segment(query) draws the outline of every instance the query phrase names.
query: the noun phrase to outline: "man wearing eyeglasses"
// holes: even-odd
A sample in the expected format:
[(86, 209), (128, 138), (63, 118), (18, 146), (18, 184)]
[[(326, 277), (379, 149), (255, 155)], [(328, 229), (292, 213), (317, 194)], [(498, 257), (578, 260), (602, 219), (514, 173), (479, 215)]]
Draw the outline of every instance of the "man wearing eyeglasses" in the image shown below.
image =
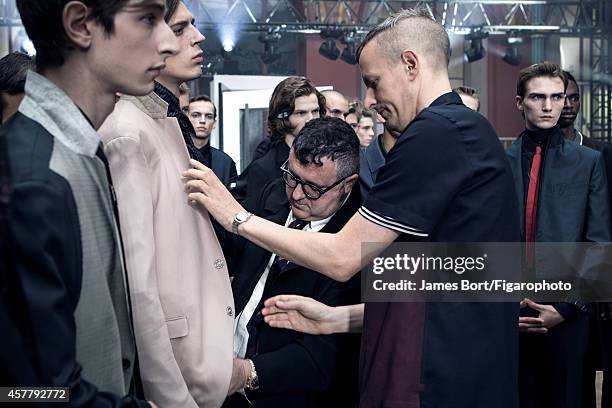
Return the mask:
[(195, 146), (202, 154), (203, 164), (212, 169), (219, 179), (227, 186), (237, 177), (236, 165), (230, 156), (220, 150), (210, 146), (210, 138), (212, 131), (216, 126), (217, 109), (208, 95), (201, 95), (190, 100), (188, 107), (187, 115), (196, 132), (191, 136)]
[[(332, 406), (329, 397), (341, 395), (346, 406), (356, 406), (357, 384), (358, 337), (352, 341), (334, 336), (316, 336), (272, 328), (264, 323), (261, 311), (265, 298), (283, 293), (291, 293), (311, 297), (328, 304), (350, 304), (359, 301), (359, 284), (358, 277), (346, 283), (338, 283), (311, 270), (289, 262), (236, 235), (233, 247), (242, 255), (235, 265), (229, 267), (234, 276), (232, 284), (236, 309), (234, 336), (234, 372), (229, 393), (240, 392), (226, 400), (225, 407), (241, 407), (246, 403), (245, 395), (259, 407), (317, 407)], [(251, 207), (246, 200), (244, 205), (254, 213), (275, 223), (306, 231), (337, 233), (359, 208), (361, 199), (357, 182), (359, 167), (359, 143), (349, 125), (337, 118), (323, 118), (310, 121), (297, 136), (290, 151), (288, 160), (281, 166), (282, 177), (268, 184)], [(351, 391), (329, 390), (330, 385), (338, 386), (342, 383), (352, 385)], [(340, 353), (348, 348), (354, 353), (350, 356)], [(340, 357), (351, 364), (338, 363)]]

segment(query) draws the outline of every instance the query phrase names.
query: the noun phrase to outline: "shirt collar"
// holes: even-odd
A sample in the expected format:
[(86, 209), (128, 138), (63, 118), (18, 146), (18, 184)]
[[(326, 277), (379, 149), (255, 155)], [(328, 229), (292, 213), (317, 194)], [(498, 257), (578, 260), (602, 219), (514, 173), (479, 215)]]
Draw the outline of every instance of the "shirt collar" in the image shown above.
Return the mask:
[(574, 128), (575, 133), (575, 137), (574, 142), (578, 143), (579, 145), (583, 145), (583, 140), (584, 138), (582, 134), (579, 130), (575, 129)]
[(63, 144), (76, 153), (88, 156), (94, 157), (100, 143), (99, 135), (76, 105), (60, 88), (43, 76), (33, 71), (28, 71), (25, 89), (25, 96), (19, 108), (21, 113), (39, 124)]
[[(332, 215), (324, 219), (320, 220), (310, 221), (308, 225), (303, 228), (303, 231), (319, 232), (329, 221), (333, 216), (335, 214), (332, 214)], [(286, 227), (292, 222), (296, 219), (291, 210), (288, 217), (288, 218), (285, 224)]]
[(167, 88), (162, 85), (157, 81), (155, 82), (154, 93), (157, 94), (167, 105), (167, 116), (173, 117), (177, 117), (183, 113), (180, 108), (179, 98), (175, 95)]
[[(341, 208), (345, 205), (349, 198), (352, 193), (351, 191), (344, 200), (341, 206), (332, 214), (328, 217), (324, 219), (311, 221), (307, 226), (302, 229), (305, 231), (320, 232), (325, 226), (337, 212)], [(290, 210), (288, 218), (285, 224), (286, 227), (297, 218), (294, 217), (292, 210), (291, 212)]]
[(462, 104), (462, 100), (458, 94), (452, 91), (441, 95), (433, 101), (430, 105), (430, 107), (443, 105), (456, 104)]

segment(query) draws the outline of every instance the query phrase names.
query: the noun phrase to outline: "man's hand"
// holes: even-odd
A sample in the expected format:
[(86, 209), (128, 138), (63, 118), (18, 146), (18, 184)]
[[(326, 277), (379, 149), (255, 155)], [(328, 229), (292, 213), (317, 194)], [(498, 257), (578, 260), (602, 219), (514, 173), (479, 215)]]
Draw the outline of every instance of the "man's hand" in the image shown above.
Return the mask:
[(536, 303), (527, 298), (520, 302), (520, 308), (528, 307), (539, 312), (538, 317), (519, 317), (519, 330), (524, 332), (533, 333), (547, 333), (549, 329), (564, 321), (564, 319), (552, 305), (544, 305)]
[(265, 300), (263, 312), (265, 322), (272, 327), (287, 329), (314, 335), (337, 333), (338, 321), (340, 317), (335, 312), (335, 308), (330, 307), (311, 298), (294, 295), (280, 295)]
[(243, 359), (233, 358), (233, 367), (231, 380), (227, 395), (229, 396), (242, 389), (247, 385), (247, 380), (251, 370), (251, 365), (247, 360)]
[(193, 168), (186, 171), (182, 174), (185, 179), (185, 189), (188, 194), (188, 201), (190, 205), (200, 204), (208, 210), (208, 211), (226, 230), (231, 231), (233, 219), (238, 212), (243, 210), (242, 206), (235, 200), (225, 186), (210, 169), (194, 159), (189, 161)]

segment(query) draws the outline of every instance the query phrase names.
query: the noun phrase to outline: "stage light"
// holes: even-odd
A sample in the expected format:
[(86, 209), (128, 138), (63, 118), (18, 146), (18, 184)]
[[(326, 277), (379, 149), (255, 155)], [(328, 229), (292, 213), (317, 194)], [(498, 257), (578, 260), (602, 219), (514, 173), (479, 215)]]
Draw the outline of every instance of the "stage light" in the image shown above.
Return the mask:
[(222, 45), (225, 52), (229, 53), (233, 51), (235, 45), (233, 40), (229, 38), (228, 38), (224, 40)]
[(13, 40), (12, 49), (31, 56), (36, 56), (36, 50), (32, 42), (27, 35), (24, 29), (21, 29), (18, 33)]
[(346, 46), (341, 55), (341, 59), (347, 63), (351, 65), (357, 64), (357, 53), (356, 55), (357, 43), (358, 41), (354, 31), (347, 34), (341, 38), (341, 42), (346, 45)]
[(332, 60), (336, 60), (340, 56), (340, 52), (336, 45), (336, 41), (335, 38), (326, 38), (320, 46), (319, 50), (319, 54), (327, 58)]
[(264, 51), (261, 56), (262, 62), (267, 65), (272, 63), (280, 59), (281, 55), (278, 51), (278, 44), (281, 39), (280, 27), (268, 29), (266, 33), (259, 36), (259, 41), (264, 44)]
[(482, 40), (488, 37), (488, 33), (484, 32), (481, 27), (472, 29), (470, 34), (466, 35), (465, 39), (470, 41), (470, 48), (464, 52), (467, 62), (471, 63), (481, 59), (486, 56), (486, 50), (483, 45)]
[(507, 39), (507, 43), (506, 54), (502, 58), (502, 60), (510, 65), (515, 66), (519, 65), (521, 63), (522, 57), (519, 52), (518, 46), (524, 41), (521, 37), (511, 36)]

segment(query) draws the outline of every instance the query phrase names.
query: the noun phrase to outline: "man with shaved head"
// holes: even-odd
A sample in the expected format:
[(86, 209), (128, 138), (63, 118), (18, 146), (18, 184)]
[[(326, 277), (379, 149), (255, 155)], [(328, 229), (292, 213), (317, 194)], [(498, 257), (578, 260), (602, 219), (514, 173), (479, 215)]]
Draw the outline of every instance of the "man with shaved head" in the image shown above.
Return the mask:
[[(394, 241), (469, 242), (496, 242), (519, 241), (518, 212), (511, 170), (494, 130), (484, 117), (463, 105), (459, 96), (452, 91), (448, 75), (449, 40), (444, 28), (422, 9), (399, 11), (368, 33), (358, 52), (359, 64), (366, 89), (365, 108), (376, 110), (384, 119), (390, 131), (401, 133), (394, 147), (390, 150), (368, 197), (358, 212), (337, 234), (326, 234), (291, 230), (247, 213), (231, 196), (210, 170), (194, 162), (194, 168), (186, 172), (188, 199), (204, 206), (226, 228), (291, 261), (345, 282)], [(360, 407), (513, 408), (517, 407), (518, 304), (496, 303), (374, 302), (340, 308), (318, 307), (293, 296), (281, 296), (266, 301), (265, 320), (272, 326), (314, 333), (326, 333), (363, 330), (360, 369)], [(363, 242), (380, 242), (378, 249), (364, 258), (360, 256)]]
[(349, 104), (347, 99), (344, 95), (337, 91), (333, 90), (327, 90), (320, 93), (325, 97), (326, 113), (326, 117), (335, 117), (340, 119), (344, 119), (344, 115), (348, 112), (349, 108)]

